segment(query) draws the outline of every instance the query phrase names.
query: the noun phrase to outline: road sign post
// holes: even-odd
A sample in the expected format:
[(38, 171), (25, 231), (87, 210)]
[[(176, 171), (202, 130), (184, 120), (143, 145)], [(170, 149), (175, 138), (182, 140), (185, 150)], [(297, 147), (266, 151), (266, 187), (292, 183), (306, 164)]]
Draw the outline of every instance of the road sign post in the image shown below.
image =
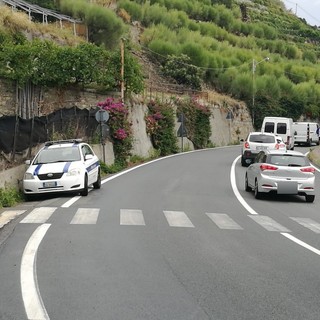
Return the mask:
[(103, 125), (107, 122), (109, 118), (109, 113), (105, 110), (101, 109), (97, 111), (95, 115), (95, 119), (99, 122), (100, 130), (100, 142), (103, 148), (103, 160), (105, 163), (105, 145), (103, 131)]
[(181, 137), (181, 150), (183, 153), (184, 148), (183, 143), (183, 138), (186, 137), (187, 137), (187, 132), (185, 126), (185, 118), (184, 113), (180, 113), (178, 118), (178, 122), (182, 123), (181, 124), (177, 132), (177, 136), (180, 137)]

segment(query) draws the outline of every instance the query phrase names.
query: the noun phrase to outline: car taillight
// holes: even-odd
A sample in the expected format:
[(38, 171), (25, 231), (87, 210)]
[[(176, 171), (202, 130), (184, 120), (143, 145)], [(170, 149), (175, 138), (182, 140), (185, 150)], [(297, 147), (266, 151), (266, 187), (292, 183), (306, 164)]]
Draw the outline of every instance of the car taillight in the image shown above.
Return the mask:
[(249, 143), (247, 140), (244, 144), (244, 148), (249, 149), (250, 147)]
[(262, 164), (261, 166), (260, 164), (260, 170), (262, 171), (269, 170), (273, 171), (278, 170), (278, 168), (274, 166), (266, 164)]
[(307, 167), (305, 168), (301, 168), (300, 171), (305, 172), (315, 173), (315, 169), (312, 167)]
[(276, 148), (278, 150), (280, 147), (281, 146), (277, 143), (275, 146), (275, 150)]

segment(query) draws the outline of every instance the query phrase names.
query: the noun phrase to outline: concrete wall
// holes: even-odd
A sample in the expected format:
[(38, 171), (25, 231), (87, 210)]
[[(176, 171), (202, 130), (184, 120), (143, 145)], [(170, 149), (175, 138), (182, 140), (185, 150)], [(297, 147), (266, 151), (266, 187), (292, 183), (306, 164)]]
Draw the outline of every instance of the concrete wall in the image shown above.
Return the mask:
[[(210, 119), (212, 134), (210, 138), (214, 146), (221, 146), (233, 144), (237, 144), (241, 138), (245, 138), (248, 133), (253, 130), (250, 116), (245, 105), (239, 102), (215, 93), (203, 102), (212, 110), (212, 115)], [(154, 151), (149, 137), (146, 132), (145, 116), (147, 112), (147, 107), (144, 102), (145, 97), (141, 96), (136, 96), (133, 100), (132, 104), (129, 108), (129, 113), (134, 139), (132, 151), (133, 155), (137, 155), (145, 158), (150, 156)], [(41, 110), (41, 114), (46, 114), (58, 109), (60, 107), (72, 106), (85, 107), (95, 106), (98, 101), (102, 101), (107, 97), (91, 92), (65, 91), (59, 95), (54, 89), (44, 94), (45, 100), (45, 106)], [(25, 165), (20, 165), (14, 168), (0, 171), (0, 188), (4, 188), (10, 186), (21, 187), (21, 182), (25, 169)], [(0, 115), (13, 115), (15, 110), (13, 106), (15, 100), (13, 89), (10, 85), (4, 85), (0, 80)], [(114, 159), (113, 146), (111, 142), (106, 142), (105, 146), (99, 145), (93, 146), (94, 150), (102, 161), (109, 165), (114, 163)], [(184, 151), (189, 150), (193, 150), (193, 143), (186, 138), (183, 138), (183, 143)], [(182, 139), (177, 137), (177, 143), (182, 149)], [(175, 128), (177, 132), (180, 125), (176, 120)], [(232, 116), (232, 120), (227, 120), (227, 116), (231, 112)], [(162, 99), (169, 99), (172, 97), (162, 95)], [(36, 148), (33, 153), (35, 154), (37, 150)]]

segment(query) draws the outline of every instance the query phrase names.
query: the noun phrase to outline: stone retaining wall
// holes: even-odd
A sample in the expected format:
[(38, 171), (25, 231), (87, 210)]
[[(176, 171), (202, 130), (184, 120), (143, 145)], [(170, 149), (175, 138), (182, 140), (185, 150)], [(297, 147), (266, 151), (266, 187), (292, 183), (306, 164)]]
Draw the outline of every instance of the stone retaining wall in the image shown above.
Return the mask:
[[(245, 138), (248, 133), (253, 130), (250, 116), (245, 105), (243, 103), (218, 95), (215, 92), (214, 96), (207, 95), (207, 100), (202, 102), (208, 105), (212, 112), (210, 120), (212, 130), (212, 134), (210, 138), (214, 146), (222, 146), (226, 145), (237, 144), (241, 138)], [(40, 115), (47, 114), (63, 107), (74, 106), (83, 108), (96, 106), (97, 102), (105, 100), (106, 96), (91, 92), (81, 92), (76, 90), (62, 91), (51, 89), (44, 93), (40, 111)], [(134, 97), (131, 107), (129, 108), (134, 138), (132, 153), (145, 158), (153, 154), (153, 148), (149, 137), (146, 132), (145, 116), (147, 111), (147, 107), (144, 103), (145, 97), (142, 95)], [(15, 109), (15, 92), (13, 87), (8, 83), (0, 81), (0, 115), (14, 115)], [(11, 186), (21, 187), (21, 182), (25, 169), (25, 165), (0, 172), (0, 188)], [(114, 162), (114, 156), (112, 142), (107, 142), (104, 147), (105, 151), (105, 155), (103, 157), (103, 147), (99, 145), (94, 146), (95, 151), (102, 161), (109, 165)], [(184, 150), (193, 150), (193, 143), (186, 138), (183, 138), (183, 142)], [(182, 146), (181, 139), (177, 137), (177, 144)], [(162, 99), (170, 99), (170, 96), (166, 96), (162, 94)], [(176, 132), (181, 124), (176, 122)], [(227, 119), (228, 114), (233, 116), (231, 120)], [(155, 98), (148, 95), (148, 99)]]

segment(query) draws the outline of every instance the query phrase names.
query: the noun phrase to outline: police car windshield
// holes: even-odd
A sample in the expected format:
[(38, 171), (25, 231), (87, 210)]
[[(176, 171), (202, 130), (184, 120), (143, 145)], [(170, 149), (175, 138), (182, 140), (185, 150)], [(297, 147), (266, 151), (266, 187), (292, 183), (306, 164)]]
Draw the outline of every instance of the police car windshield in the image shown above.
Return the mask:
[(65, 147), (61, 148), (50, 148), (44, 149), (39, 153), (35, 159), (33, 164), (44, 164), (48, 163), (65, 162), (80, 161), (81, 159), (80, 153), (78, 148), (76, 147)]

